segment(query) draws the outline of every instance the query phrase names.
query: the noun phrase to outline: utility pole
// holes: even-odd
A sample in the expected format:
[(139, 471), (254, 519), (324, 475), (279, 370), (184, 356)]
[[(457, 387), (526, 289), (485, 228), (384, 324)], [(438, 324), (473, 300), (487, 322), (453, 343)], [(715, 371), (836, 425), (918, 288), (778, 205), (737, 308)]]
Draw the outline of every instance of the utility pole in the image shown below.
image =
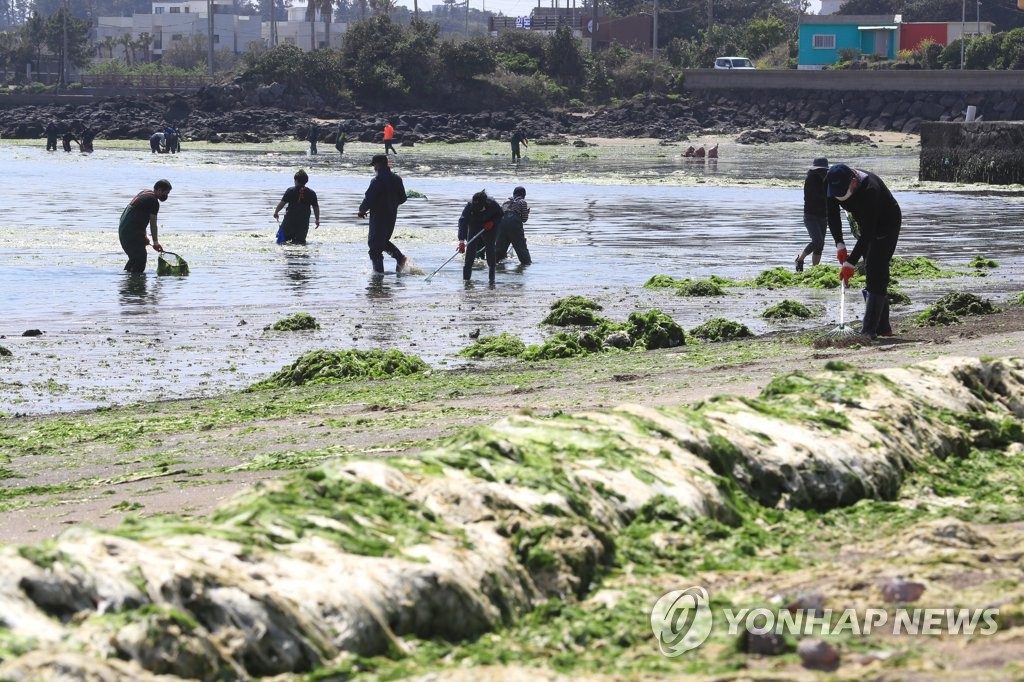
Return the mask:
[(598, 0), (592, 0), (593, 5), (592, 10), (591, 37), (591, 52), (596, 53), (596, 35), (598, 28)]
[(658, 56), (658, 0), (653, 0), (653, 34), (652, 53), (653, 61), (657, 64)]
[(207, 0), (208, 18), (208, 75), (214, 76), (214, 25), (215, 27), (214, 15), (215, 7), (214, 0)]
[(468, 38), (469, 35), (469, 10), (470, 4), (469, 0), (466, 0), (466, 4), (465, 27), (465, 33)]
[(960, 57), (960, 70), (964, 70), (964, 55), (965, 33), (965, 14), (966, 0), (962, 0), (962, 12), (961, 33), (960, 40), (961, 44)]
[(707, 7), (707, 31), (709, 35), (713, 25), (713, 0), (708, 0)]
[(59, 82), (59, 86), (62, 90), (68, 86), (68, 73), (69, 69), (68, 64), (68, 30), (67, 25), (68, 19), (68, 15), (70, 11), (69, 0), (65, 0), (62, 4), (63, 15), (62, 28), (62, 51), (61, 70)]
[(270, 0), (270, 47), (276, 47), (278, 43), (277, 26), (276, 12), (277, 8), (277, 0)]

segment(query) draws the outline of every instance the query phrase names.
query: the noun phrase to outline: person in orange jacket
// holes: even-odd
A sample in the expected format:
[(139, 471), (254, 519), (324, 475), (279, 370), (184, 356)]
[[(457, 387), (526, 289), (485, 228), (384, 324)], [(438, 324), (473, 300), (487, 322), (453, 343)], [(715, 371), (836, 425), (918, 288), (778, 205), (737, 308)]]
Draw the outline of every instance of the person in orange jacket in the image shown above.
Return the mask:
[(397, 156), (397, 150), (393, 147), (394, 129), (390, 122), (386, 122), (383, 131), (384, 149), (385, 155), (390, 151), (394, 152)]

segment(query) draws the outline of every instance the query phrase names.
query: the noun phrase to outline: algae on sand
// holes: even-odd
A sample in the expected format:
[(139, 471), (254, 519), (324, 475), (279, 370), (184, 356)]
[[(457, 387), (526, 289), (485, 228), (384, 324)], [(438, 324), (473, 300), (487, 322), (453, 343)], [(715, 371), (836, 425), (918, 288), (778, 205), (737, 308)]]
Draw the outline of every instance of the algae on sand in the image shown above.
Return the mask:
[(334, 383), (362, 379), (382, 379), (419, 373), (428, 370), (429, 366), (417, 356), (408, 355), (396, 350), (355, 350), (333, 351), (320, 349), (306, 354), (300, 357), (291, 365), (283, 368), (267, 379), (251, 386), (248, 390), (255, 390), (304, 385), (312, 385)]
[(690, 331), (692, 335), (705, 340), (712, 341), (718, 341), (742, 338), (752, 337), (753, 335), (749, 328), (742, 324), (719, 317), (720, 318), (713, 318)]
[(519, 357), (525, 350), (527, 346), (517, 337), (507, 333), (502, 333), (498, 335), (482, 337), (472, 344), (459, 351), (458, 355), (472, 358), (501, 357)]
[(320, 328), (319, 324), (313, 316), (307, 313), (298, 312), (286, 317), (266, 327), (265, 330), (280, 331), (316, 330)]
[(760, 316), (767, 319), (787, 319), (792, 318), (805, 319), (813, 316), (813, 312), (805, 305), (797, 301), (789, 299), (786, 299), (766, 309)]
[(551, 306), (551, 312), (543, 319), (541, 323), (557, 326), (569, 326), (573, 325), (586, 326), (594, 326), (600, 323), (603, 318), (595, 313), (603, 307), (594, 301), (578, 295), (573, 295), (556, 300)]
[(961, 323), (960, 316), (982, 315), (998, 313), (1000, 309), (988, 300), (984, 300), (974, 294), (967, 292), (951, 292), (941, 297), (931, 306), (917, 316), (917, 322), (923, 326), (943, 326)]

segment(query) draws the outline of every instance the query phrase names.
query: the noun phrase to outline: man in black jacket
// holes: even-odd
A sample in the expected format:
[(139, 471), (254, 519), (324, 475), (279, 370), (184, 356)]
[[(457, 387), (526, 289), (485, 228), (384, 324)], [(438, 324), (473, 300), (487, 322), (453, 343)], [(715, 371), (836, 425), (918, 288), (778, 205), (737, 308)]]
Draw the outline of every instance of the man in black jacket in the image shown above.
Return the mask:
[(818, 265), (822, 254), (827, 223), (826, 214), (825, 177), (829, 167), (829, 163), (825, 157), (814, 158), (805, 178), (804, 192), (803, 218), (810, 240), (803, 250), (795, 259), (795, 272), (803, 272), (805, 259), (808, 255), (812, 255), (812, 265)]
[[(495, 284), (496, 259), (495, 245), (498, 225), (501, 221), (504, 214), (500, 205), (488, 196), (484, 190), (474, 194), (470, 202), (465, 207), (458, 222), (458, 236), (459, 240), (458, 251), (465, 254), (463, 273), (464, 282), (470, 281), (472, 268), (479, 246), (479, 242), (483, 242), (489, 273), (489, 284)], [(467, 250), (467, 244), (474, 241), (478, 242)]]
[(384, 274), (383, 253), (387, 253), (397, 260), (396, 272), (402, 272), (408, 260), (404, 254), (390, 241), (395, 229), (398, 206), (406, 202), (407, 196), (402, 179), (390, 170), (388, 157), (382, 153), (373, 156), (371, 163), (376, 173), (367, 190), (358, 210), (358, 218), (365, 218), (369, 211), (369, 231), (368, 240), (369, 254), (373, 267), (374, 274)]
[[(902, 216), (900, 206), (878, 175), (841, 164), (831, 166), (826, 176), (827, 212), (829, 229), (836, 243), (838, 261), (841, 265), (840, 277), (846, 286), (861, 256), (865, 258), (866, 280), (866, 306), (861, 333), (874, 340), (878, 335), (891, 336), (892, 330), (889, 318), (888, 290), (890, 265), (899, 238)], [(860, 234), (852, 251), (848, 255), (843, 239), (839, 207), (849, 212), (858, 223)]]

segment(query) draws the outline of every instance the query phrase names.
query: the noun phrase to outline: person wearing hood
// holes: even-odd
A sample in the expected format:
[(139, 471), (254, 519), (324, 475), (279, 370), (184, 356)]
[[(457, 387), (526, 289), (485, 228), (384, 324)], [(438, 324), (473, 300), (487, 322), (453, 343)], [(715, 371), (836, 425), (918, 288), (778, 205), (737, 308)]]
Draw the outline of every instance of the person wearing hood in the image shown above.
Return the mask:
[(371, 164), (376, 173), (367, 190), (358, 210), (358, 217), (362, 219), (369, 213), (369, 228), (368, 239), (369, 255), (375, 276), (384, 274), (383, 253), (389, 253), (396, 261), (396, 272), (404, 272), (408, 259), (391, 240), (396, 224), (398, 206), (408, 201), (402, 178), (391, 171), (388, 155), (378, 154), (372, 157)]
[(803, 222), (809, 236), (810, 240), (803, 250), (795, 259), (795, 272), (803, 272), (805, 259), (808, 255), (812, 255), (812, 265), (819, 265), (822, 253), (827, 226), (825, 186), (825, 177), (830, 165), (826, 157), (819, 157), (814, 159), (806, 174), (803, 191)]
[[(856, 270), (855, 266), (862, 257), (865, 261), (866, 287), (864, 291), (866, 306), (860, 333), (871, 339), (881, 336), (891, 336), (893, 332), (889, 318), (888, 286), (890, 279), (890, 263), (895, 251), (900, 234), (902, 215), (899, 205), (882, 180), (874, 173), (850, 167), (844, 164), (837, 164), (830, 167), (825, 177), (828, 227), (836, 243), (837, 257), (841, 265), (840, 278), (845, 286)], [(844, 243), (840, 207), (850, 213), (859, 226), (860, 233), (852, 251), (848, 252)]]
[[(479, 242), (483, 242), (489, 275), (489, 284), (495, 284), (496, 260), (496, 243), (497, 227), (502, 220), (504, 215), (500, 205), (482, 190), (474, 194), (463, 210), (458, 223), (458, 251), (465, 254), (463, 278), (468, 283), (471, 279), (472, 269), (479, 246)], [(467, 249), (467, 245), (474, 243), (471, 248)]]
[(500, 260), (505, 259), (510, 245), (512, 246), (521, 265), (530, 265), (532, 261), (525, 237), (524, 224), (529, 220), (530, 210), (525, 198), (527, 190), (521, 186), (517, 186), (508, 200), (502, 204), (503, 216), (498, 227), (495, 245), (496, 256)]

